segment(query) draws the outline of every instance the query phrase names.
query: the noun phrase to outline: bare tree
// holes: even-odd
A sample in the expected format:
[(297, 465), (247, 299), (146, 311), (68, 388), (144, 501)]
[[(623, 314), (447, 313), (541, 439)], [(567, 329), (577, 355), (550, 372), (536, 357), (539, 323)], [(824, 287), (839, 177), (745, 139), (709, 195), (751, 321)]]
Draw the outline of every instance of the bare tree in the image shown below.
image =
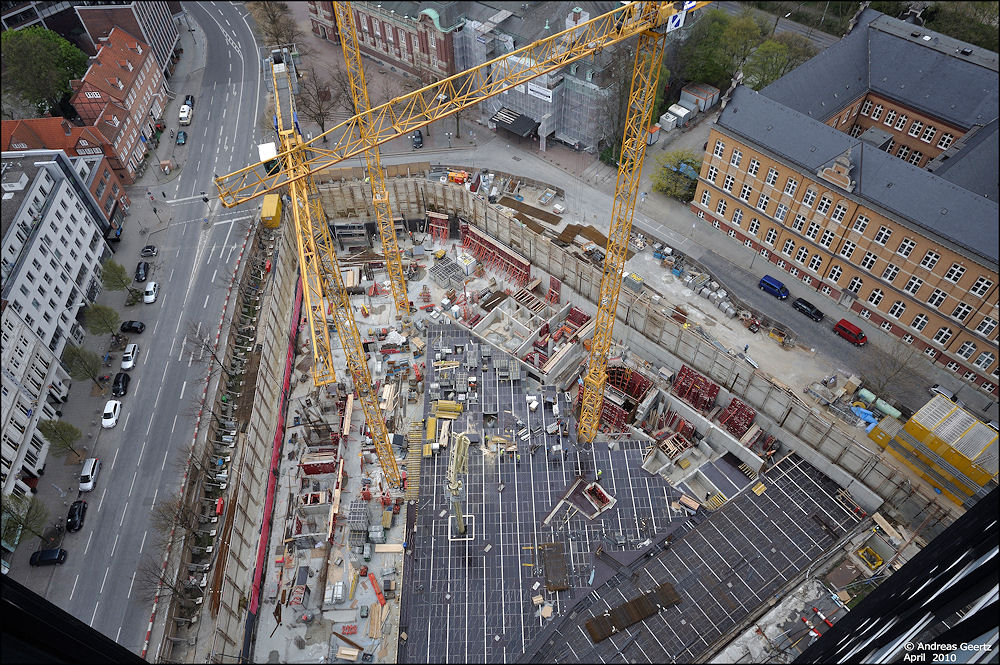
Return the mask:
[(182, 607), (192, 608), (196, 605), (194, 599), (203, 595), (195, 577), (187, 572), (180, 572), (169, 561), (164, 567), (165, 550), (145, 555), (140, 561), (135, 578), (136, 588), (145, 600), (150, 600), (158, 593), (165, 596), (173, 596)]
[(36, 426), (38, 430), (50, 443), (49, 452), (57, 457), (63, 457), (71, 452), (77, 456), (82, 457), (81, 452), (75, 449), (73, 445), (82, 438), (82, 432), (69, 422), (58, 420), (40, 420)]
[(78, 380), (89, 379), (97, 386), (102, 387), (98, 380), (103, 370), (101, 357), (96, 353), (74, 345), (67, 345), (63, 351), (62, 359), (71, 377)]
[[(299, 84), (298, 108), (304, 117), (318, 125), (321, 133), (325, 132), (327, 123), (333, 119), (335, 111), (339, 104), (334, 98), (333, 93), (335, 89), (332, 85), (330, 77), (318, 74), (314, 67), (309, 67)], [(327, 138), (323, 135), (323, 142), (327, 142)]]
[(186, 538), (199, 536), (204, 532), (199, 513), (184, 503), (182, 493), (176, 492), (154, 503), (150, 516), (150, 523), (157, 536), (158, 542), (164, 547), (169, 543), (176, 543), (183, 542)]
[(305, 48), (304, 39), (304, 34), (295, 23), (287, 3), (283, 2), (264, 1), (246, 2), (247, 9), (253, 18), (255, 23), (257, 33), (261, 36), (263, 43), (268, 46), (283, 46), (295, 44), (301, 54)]
[(232, 376), (219, 352), (214, 339), (206, 332), (202, 332), (199, 325), (189, 321), (183, 342), (184, 346), (193, 357), (195, 361), (209, 365), (213, 374), (217, 370), (221, 370), (228, 379)]
[(917, 356), (918, 352), (914, 346), (900, 343), (895, 343), (889, 350), (871, 349), (866, 358), (866, 369), (861, 376), (869, 390), (877, 394), (882, 393), (893, 384), (899, 375), (904, 373)]
[(5, 497), (0, 506), (2, 517), (3, 540), (8, 543), (15, 544), (19, 542), (21, 532), (25, 530), (41, 538), (46, 538), (43, 534), (48, 518), (48, 510), (36, 496), (19, 496), (11, 495)]

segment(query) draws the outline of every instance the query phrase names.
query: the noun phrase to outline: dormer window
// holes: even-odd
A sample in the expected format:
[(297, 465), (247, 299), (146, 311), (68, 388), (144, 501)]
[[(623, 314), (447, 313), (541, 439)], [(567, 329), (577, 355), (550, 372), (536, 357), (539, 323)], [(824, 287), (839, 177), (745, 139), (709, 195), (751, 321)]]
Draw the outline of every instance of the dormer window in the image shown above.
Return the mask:
[(94, 91), (86, 91), (85, 93), (85, 97), (91, 99), (99, 99), (102, 97), (101, 96), (100, 92)]

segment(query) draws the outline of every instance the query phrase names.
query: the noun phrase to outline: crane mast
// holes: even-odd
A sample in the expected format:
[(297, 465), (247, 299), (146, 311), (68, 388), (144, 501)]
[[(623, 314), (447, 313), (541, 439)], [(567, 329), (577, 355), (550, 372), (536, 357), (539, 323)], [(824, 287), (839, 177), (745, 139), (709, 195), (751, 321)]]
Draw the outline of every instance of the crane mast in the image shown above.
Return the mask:
[[(335, 381), (328, 331), (321, 305), (326, 301), (346, 357), (348, 368), (354, 383), (386, 482), (393, 490), (400, 487), (400, 476), (386, 426), (378, 405), (362, 339), (353, 316), (353, 310), (343, 280), (328, 223), (315, 182), (304, 163), (305, 153), (295, 118), (294, 105), (289, 92), (288, 105), (292, 126), (286, 129), (280, 102), (278, 75), (282, 69), (287, 79), (283, 83), (291, 90), (288, 68), (272, 65), (276, 105), (276, 124), (283, 151), (285, 167), (294, 177), (289, 180), (289, 192), (303, 279), (309, 285), (303, 291), (316, 299), (306, 301), (313, 337), (313, 348), (326, 354), (320, 368), (319, 357), (314, 357), (314, 381), (317, 386)], [(325, 349), (316, 343), (317, 332), (326, 336)], [(301, 178), (300, 171), (306, 171)]]
[(372, 193), (372, 199), (396, 311), (396, 317), (406, 323), (410, 315), (410, 307), (395, 229), (395, 225), (387, 192), (379, 148), (370, 138), (378, 135), (372, 128), (371, 108), (358, 43), (353, 14), (347, 2), (333, 2), (334, 11), (342, 42), (342, 47), (349, 77), (353, 101), (359, 124), (359, 133), (365, 146), (364, 155)]

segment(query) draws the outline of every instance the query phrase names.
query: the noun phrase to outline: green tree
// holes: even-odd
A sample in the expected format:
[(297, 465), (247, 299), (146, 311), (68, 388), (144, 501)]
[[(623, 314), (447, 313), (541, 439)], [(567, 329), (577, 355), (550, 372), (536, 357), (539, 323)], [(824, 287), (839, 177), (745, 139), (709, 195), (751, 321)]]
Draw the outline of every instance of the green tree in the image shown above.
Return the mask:
[(744, 14), (731, 20), (723, 31), (720, 47), (721, 54), (724, 61), (728, 78), (732, 78), (743, 66), (754, 50), (762, 40), (760, 25), (748, 13)]
[(64, 350), (62, 360), (72, 378), (79, 380), (89, 379), (99, 386), (98, 377), (102, 374), (103, 365), (99, 354), (74, 345), (67, 345)]
[(118, 332), (121, 321), (120, 316), (117, 311), (110, 307), (95, 304), (88, 307), (84, 313), (84, 327), (92, 334), (112, 334)]
[(72, 446), (82, 438), (82, 432), (72, 424), (62, 420), (40, 420), (37, 425), (37, 429), (50, 443), (50, 452), (57, 457), (63, 457), (71, 452), (79, 457), (83, 455)]
[[(665, 153), (657, 157), (658, 170), (652, 174), (653, 189), (687, 203), (693, 199), (697, 183), (697, 174), (702, 166), (699, 154), (691, 150), (682, 149)], [(694, 178), (684, 172), (689, 170), (695, 174)]]
[(11, 545), (16, 546), (20, 539), (21, 533), (26, 530), (40, 538), (44, 538), (44, 532), (48, 518), (48, 510), (36, 496), (19, 496), (11, 495), (5, 497), (0, 505), (0, 514), (2, 518), (2, 540)]
[(727, 69), (726, 59), (722, 49), (722, 40), (727, 27), (731, 21), (731, 17), (722, 10), (712, 9), (707, 12), (691, 29), (684, 43), (679, 49), (680, 61), (684, 63), (683, 76), (686, 80), (708, 83), (724, 90), (729, 88), (731, 76)]
[(35, 25), (19, 30), (7, 30), (2, 33), (2, 85), (4, 89), (34, 105), (40, 115), (57, 105), (62, 97), (71, 92), (70, 81), (82, 77), (87, 67), (87, 55), (71, 43), (55, 33), (40, 26)]
[(102, 283), (105, 289), (112, 291), (119, 291), (126, 290), (130, 295), (135, 296), (140, 292), (132, 288), (133, 279), (124, 266), (110, 259), (108, 259), (102, 263)]

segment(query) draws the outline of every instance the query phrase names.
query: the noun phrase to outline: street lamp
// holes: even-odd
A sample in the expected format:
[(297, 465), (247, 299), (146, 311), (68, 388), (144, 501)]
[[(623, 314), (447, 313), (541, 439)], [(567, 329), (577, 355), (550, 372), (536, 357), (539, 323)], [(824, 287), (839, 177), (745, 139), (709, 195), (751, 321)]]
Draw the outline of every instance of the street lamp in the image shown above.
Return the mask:
[(449, 148), (453, 147), (452, 146), (452, 133), (450, 132), (446, 132), (446, 137), (448, 138)]

